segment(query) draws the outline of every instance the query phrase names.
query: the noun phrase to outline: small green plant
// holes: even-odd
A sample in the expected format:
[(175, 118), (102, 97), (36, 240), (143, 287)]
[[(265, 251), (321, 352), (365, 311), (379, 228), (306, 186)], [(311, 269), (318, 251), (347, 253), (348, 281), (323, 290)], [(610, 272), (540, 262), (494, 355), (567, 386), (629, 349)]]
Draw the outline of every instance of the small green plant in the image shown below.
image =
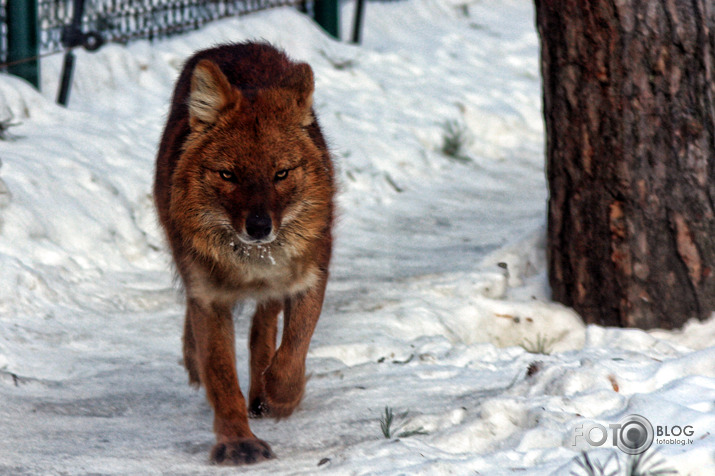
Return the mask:
[[(588, 453), (584, 451), (573, 460), (578, 467), (578, 471), (572, 470), (569, 474), (572, 476), (617, 476), (620, 469), (620, 464), (615, 453), (611, 453), (604, 463), (594, 459), (592, 460)], [(616, 468), (610, 471), (606, 469), (613, 457), (616, 462)]]
[(471, 160), (464, 150), (468, 144), (468, 132), (466, 126), (462, 123), (456, 120), (448, 120), (443, 124), (444, 132), (441, 152), (448, 157), (461, 162), (470, 162)]
[[(577, 468), (568, 473), (572, 476), (657, 476), (678, 475), (677, 471), (671, 468), (665, 467), (665, 462), (661, 459), (654, 459), (658, 451), (655, 450), (637, 455), (629, 456), (627, 460), (625, 469), (621, 468), (621, 463), (618, 458), (618, 453), (614, 450), (605, 461), (604, 464), (588, 455), (584, 450), (578, 457), (574, 458), (574, 462)], [(611, 465), (612, 459), (616, 463)], [(612, 469), (608, 468), (610, 465)]]
[(394, 413), (390, 407), (386, 406), (384, 410), (384, 414), (380, 420), (380, 424), (382, 432), (386, 439), (390, 439), (392, 435), (391, 425), (392, 425), (394, 417)]
[(677, 475), (678, 473), (675, 469), (664, 467), (665, 462), (662, 458), (654, 459), (657, 453), (657, 448), (655, 450), (630, 457), (627, 462), (625, 476), (656, 476)]
[[(391, 407), (386, 406), (383, 414), (380, 419), (380, 425), (383, 436), (387, 439), (393, 438), (393, 432), (392, 425), (395, 419), (394, 413)], [(404, 430), (395, 435), (398, 438), (405, 438), (417, 435), (424, 435), (428, 433), (420, 426), (419, 428), (411, 430)], [(399, 416), (404, 419), (407, 415), (408, 411)]]
[(520, 345), (524, 350), (528, 352), (533, 354), (537, 354), (550, 355), (553, 349), (553, 345), (557, 339), (553, 338), (548, 338), (538, 333), (534, 342), (527, 338)]

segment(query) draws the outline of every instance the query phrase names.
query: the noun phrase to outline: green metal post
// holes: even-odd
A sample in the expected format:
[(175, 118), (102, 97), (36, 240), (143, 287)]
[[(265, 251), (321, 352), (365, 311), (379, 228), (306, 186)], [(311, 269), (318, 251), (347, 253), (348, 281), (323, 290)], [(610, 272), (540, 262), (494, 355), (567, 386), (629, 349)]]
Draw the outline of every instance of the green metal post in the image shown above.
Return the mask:
[(37, 12), (37, 0), (8, 0), (6, 5), (8, 54), (7, 63), (14, 63), (7, 67), (9, 73), (23, 78), (39, 89), (40, 81), (38, 54), (39, 54), (39, 34)]
[(315, 0), (314, 11), (315, 20), (325, 31), (336, 39), (340, 39), (339, 26), (339, 0)]
[(356, 0), (356, 8), (354, 16), (353, 25), (353, 33), (352, 42), (356, 44), (360, 44), (361, 40), (361, 34), (364, 12), (364, 0)]

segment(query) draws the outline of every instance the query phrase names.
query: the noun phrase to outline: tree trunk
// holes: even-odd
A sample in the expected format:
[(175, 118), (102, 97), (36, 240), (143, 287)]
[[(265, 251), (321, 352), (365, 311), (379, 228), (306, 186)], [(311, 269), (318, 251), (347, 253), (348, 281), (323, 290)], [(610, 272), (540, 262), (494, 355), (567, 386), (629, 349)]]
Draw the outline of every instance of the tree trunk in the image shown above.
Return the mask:
[(540, 35), (548, 183), (550, 190), (548, 221), (548, 247), (549, 277), (554, 299), (574, 308), (588, 322), (612, 326), (678, 328), (690, 318), (706, 319), (715, 309), (715, 77), (715, 4), (710, 0), (535, 0), (537, 27)]

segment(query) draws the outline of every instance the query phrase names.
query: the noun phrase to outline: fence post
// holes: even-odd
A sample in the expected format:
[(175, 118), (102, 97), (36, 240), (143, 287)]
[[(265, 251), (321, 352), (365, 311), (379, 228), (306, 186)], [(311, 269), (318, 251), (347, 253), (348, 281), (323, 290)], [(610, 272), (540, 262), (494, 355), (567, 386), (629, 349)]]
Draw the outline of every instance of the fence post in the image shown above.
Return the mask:
[(65, 54), (57, 98), (57, 103), (63, 106), (67, 106), (73, 77), (75, 62), (75, 56), (71, 48), (82, 44), (84, 40), (81, 29), (82, 19), (84, 11), (84, 0), (73, 0), (73, 15), (71, 23), (63, 28), (61, 40), (64, 47), (68, 48)]
[(340, 39), (339, 26), (339, 0), (315, 0), (314, 9), (314, 14), (315, 20), (325, 31), (336, 39)]
[(352, 42), (358, 45), (361, 41), (361, 33), (363, 21), (364, 5), (364, 0), (356, 0), (356, 7), (353, 22), (353, 33)]
[(6, 8), (7, 24), (7, 40), (8, 48), (7, 63), (21, 62), (8, 66), (8, 73), (24, 78), (39, 89), (40, 83), (39, 62), (37, 58), (39, 52), (37, 6), (37, 0), (7, 0)]

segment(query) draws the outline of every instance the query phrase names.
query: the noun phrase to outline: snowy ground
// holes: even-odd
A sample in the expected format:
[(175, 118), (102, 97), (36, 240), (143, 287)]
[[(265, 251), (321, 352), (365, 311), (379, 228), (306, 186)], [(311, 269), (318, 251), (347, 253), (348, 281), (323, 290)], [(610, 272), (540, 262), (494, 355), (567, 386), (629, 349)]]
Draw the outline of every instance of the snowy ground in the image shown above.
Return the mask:
[[(306, 18), (287, 8), (216, 23), (199, 32), (153, 44), (109, 45), (94, 54), (79, 53), (69, 110), (53, 105), (61, 57), (44, 60), (42, 95), (17, 79), (0, 75), (0, 119), (17, 123), (0, 143), (1, 176), (12, 196), (0, 194), (0, 474), (328, 474), (581, 474), (574, 460), (582, 450), (609, 468), (625, 467), (626, 457), (609, 443), (596, 449), (574, 434), (584, 425), (614, 423), (635, 412), (658, 426), (693, 427), (692, 444), (654, 444), (665, 466), (685, 475), (715, 475), (715, 321), (691, 323), (679, 332), (627, 330), (585, 326), (573, 312), (549, 301), (544, 268), (545, 187), (537, 39), (530, 0), (416, 0), (368, 6), (362, 47), (332, 42)], [(173, 82), (184, 59), (195, 50), (221, 41), (266, 38), (315, 68), (316, 107), (334, 150), (342, 188), (336, 252), (326, 305), (311, 347), (307, 369), (312, 375), (302, 405), (285, 421), (252, 421), (253, 432), (271, 443), (279, 459), (246, 469), (213, 468), (206, 463), (212, 441), (211, 412), (201, 392), (190, 389), (179, 361), (183, 309), (150, 199), (153, 161)], [(447, 122), (465, 131), (464, 149), (454, 158), (441, 153)], [(393, 437), (384, 437), (379, 422), (387, 405), (394, 410)], [(245, 343), (238, 344), (240, 383), (248, 384)], [(246, 333), (250, 302), (236, 319), (240, 340)], [(345, 8), (346, 33), (353, 6)], [(534, 353), (539, 340), (548, 355)]]

